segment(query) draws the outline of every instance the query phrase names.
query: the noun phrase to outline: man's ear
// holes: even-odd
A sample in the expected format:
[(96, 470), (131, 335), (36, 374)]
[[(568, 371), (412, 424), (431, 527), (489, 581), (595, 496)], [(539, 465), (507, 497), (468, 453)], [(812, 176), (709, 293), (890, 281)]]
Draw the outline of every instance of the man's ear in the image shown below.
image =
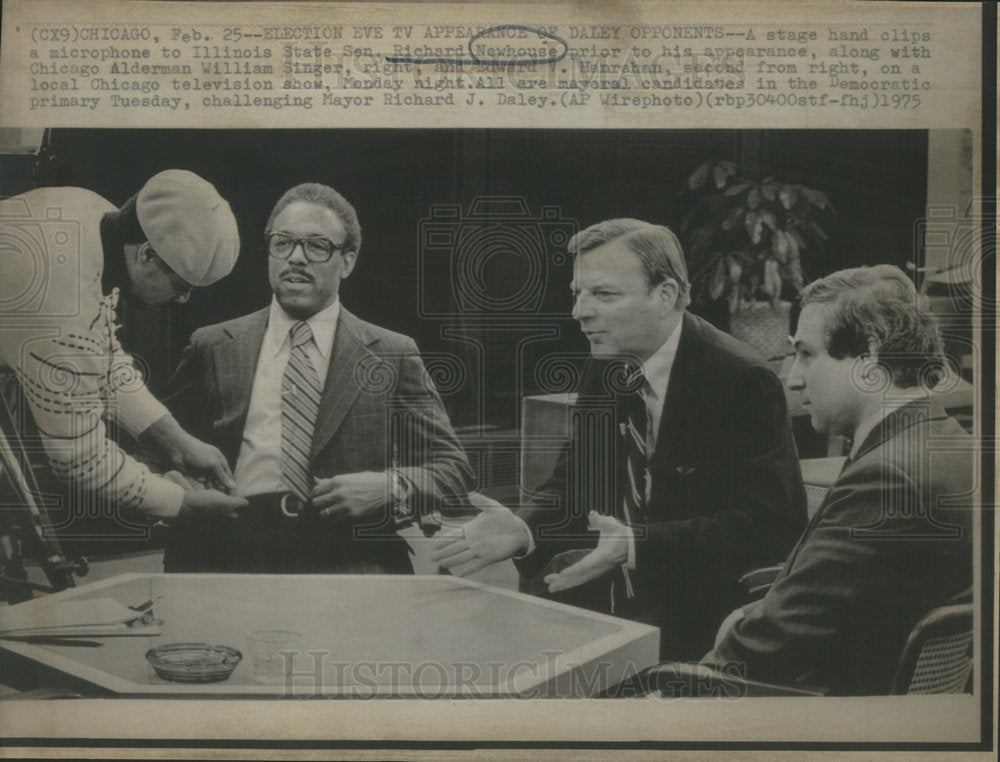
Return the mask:
[(887, 367), (879, 361), (879, 345), (875, 342), (870, 340), (868, 351), (856, 360), (860, 365), (860, 379), (865, 390), (873, 392), (881, 392), (886, 390), (891, 386), (892, 380), (891, 373)]
[(658, 293), (664, 304), (669, 310), (673, 310), (676, 306), (679, 295), (679, 284), (672, 278), (667, 277), (656, 286)]
[(341, 275), (341, 279), (346, 279), (351, 273), (356, 265), (357, 257), (357, 252), (353, 251), (343, 252), (344, 266)]
[(155, 260), (158, 256), (149, 241), (145, 241), (141, 243), (124, 244), (123, 249), (126, 258), (130, 259), (139, 264), (145, 264)]

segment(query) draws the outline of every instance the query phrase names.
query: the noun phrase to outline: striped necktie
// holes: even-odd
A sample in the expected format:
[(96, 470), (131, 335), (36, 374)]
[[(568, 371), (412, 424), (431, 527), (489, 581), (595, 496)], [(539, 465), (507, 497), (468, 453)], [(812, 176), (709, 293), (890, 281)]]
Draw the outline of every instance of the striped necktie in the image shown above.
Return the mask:
[(645, 402), (641, 393), (646, 383), (641, 369), (635, 368), (630, 371), (629, 386), (636, 390), (623, 396), (623, 405), (626, 421), (621, 425), (624, 442), (626, 481), (624, 492), (623, 507), (625, 523), (631, 526), (644, 520), (647, 486), (647, 414)]
[(319, 408), (321, 389), (317, 373), (304, 349), (313, 338), (311, 329), (306, 322), (297, 322), (290, 330), (291, 350), (281, 385), (282, 405), (282, 443), (281, 466), (283, 479), (291, 492), (304, 502), (309, 499), (312, 488), (309, 459), (313, 431)]
[[(625, 483), (622, 490), (621, 518), (627, 526), (634, 527), (645, 523), (645, 510), (647, 487), (647, 414), (645, 401), (640, 391), (646, 387), (646, 380), (641, 368), (626, 365), (627, 386), (635, 391), (622, 394), (621, 407), (625, 420), (620, 422), (624, 460)], [(624, 584), (616, 585), (616, 580), (612, 579), (610, 593), (611, 612), (622, 611), (621, 607), (637, 595), (629, 569), (622, 567), (619, 581)]]

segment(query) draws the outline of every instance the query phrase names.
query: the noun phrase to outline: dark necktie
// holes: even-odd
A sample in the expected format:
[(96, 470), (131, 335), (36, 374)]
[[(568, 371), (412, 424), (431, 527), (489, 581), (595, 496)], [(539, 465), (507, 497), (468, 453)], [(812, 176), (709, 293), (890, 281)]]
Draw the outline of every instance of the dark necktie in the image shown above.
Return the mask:
[[(634, 366), (627, 366), (627, 385), (632, 391), (623, 395), (622, 404), (624, 419), (620, 424), (625, 461), (625, 483), (622, 490), (621, 518), (626, 525), (630, 527), (645, 523), (645, 511), (647, 484), (647, 414), (645, 402), (641, 392), (647, 383), (641, 369)], [(611, 583), (611, 612), (622, 611), (624, 605), (636, 595), (631, 574), (627, 568), (621, 568), (620, 585), (613, 579)]]
[(624, 487), (623, 510), (625, 523), (631, 526), (644, 521), (647, 487), (647, 414), (645, 402), (641, 392), (647, 382), (640, 368), (631, 368), (629, 376), (629, 387), (636, 390), (625, 395), (623, 401), (625, 420), (622, 424), (622, 431), (626, 464), (626, 483)]
[(318, 413), (321, 391), (318, 375), (304, 349), (313, 338), (311, 329), (306, 322), (298, 322), (290, 329), (291, 351), (281, 385), (282, 407), (282, 443), (281, 466), (283, 478), (290, 491), (303, 501), (307, 501), (311, 495), (312, 487), (309, 459), (313, 431)]

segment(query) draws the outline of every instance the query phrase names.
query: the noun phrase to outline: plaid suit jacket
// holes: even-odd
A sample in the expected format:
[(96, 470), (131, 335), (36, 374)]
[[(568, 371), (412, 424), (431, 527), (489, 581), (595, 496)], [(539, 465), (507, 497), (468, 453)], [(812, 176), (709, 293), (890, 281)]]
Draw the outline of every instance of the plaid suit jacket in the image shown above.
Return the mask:
[[(321, 478), (362, 471), (382, 471), (395, 466), (416, 489), (409, 500), (415, 509), (427, 511), (449, 497), (464, 495), (471, 488), (472, 471), (412, 339), (361, 320), (342, 306), (310, 451), (313, 477)], [(249, 315), (200, 329), (193, 334), (171, 381), (166, 403), (183, 427), (193, 435), (218, 447), (235, 469), (250, 402), (256, 367), (267, 324), (268, 308)], [(335, 552), (349, 559), (359, 554), (375, 562), (391, 560), (390, 566), (408, 566), (405, 544), (395, 536), (387, 522), (381, 542), (352, 539), (352, 527), (346, 527)]]

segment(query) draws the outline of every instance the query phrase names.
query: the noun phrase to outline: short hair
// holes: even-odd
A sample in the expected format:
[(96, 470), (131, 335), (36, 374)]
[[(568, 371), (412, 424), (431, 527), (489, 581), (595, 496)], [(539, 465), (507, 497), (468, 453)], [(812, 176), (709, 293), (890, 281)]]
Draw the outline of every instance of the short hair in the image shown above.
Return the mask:
[(586, 253), (611, 242), (620, 242), (638, 257), (644, 269), (649, 287), (655, 287), (669, 277), (678, 284), (677, 308), (684, 309), (690, 302), (690, 286), (682, 247), (676, 236), (667, 227), (629, 218), (618, 218), (597, 223), (575, 234), (566, 245), (573, 257)]
[(939, 382), (944, 372), (943, 340), (936, 320), (926, 311), (921, 309), (919, 297), (911, 280), (897, 267), (888, 264), (841, 270), (808, 284), (799, 295), (802, 309), (811, 304), (830, 306), (824, 329), (824, 342), (828, 354), (836, 359), (865, 356), (875, 349), (878, 362), (891, 373), (894, 385), (905, 388), (921, 385), (932, 388)]
[(270, 234), (275, 219), (289, 205), (298, 201), (313, 203), (331, 210), (335, 213), (346, 228), (346, 235), (343, 246), (344, 250), (360, 253), (362, 233), (356, 210), (340, 193), (328, 186), (317, 183), (302, 183), (288, 190), (281, 196), (270, 213), (265, 229), (265, 235)]
[(118, 217), (119, 225), (119, 233), (122, 244), (141, 244), (149, 240), (139, 223), (137, 211), (137, 193), (127, 199), (120, 208)]

